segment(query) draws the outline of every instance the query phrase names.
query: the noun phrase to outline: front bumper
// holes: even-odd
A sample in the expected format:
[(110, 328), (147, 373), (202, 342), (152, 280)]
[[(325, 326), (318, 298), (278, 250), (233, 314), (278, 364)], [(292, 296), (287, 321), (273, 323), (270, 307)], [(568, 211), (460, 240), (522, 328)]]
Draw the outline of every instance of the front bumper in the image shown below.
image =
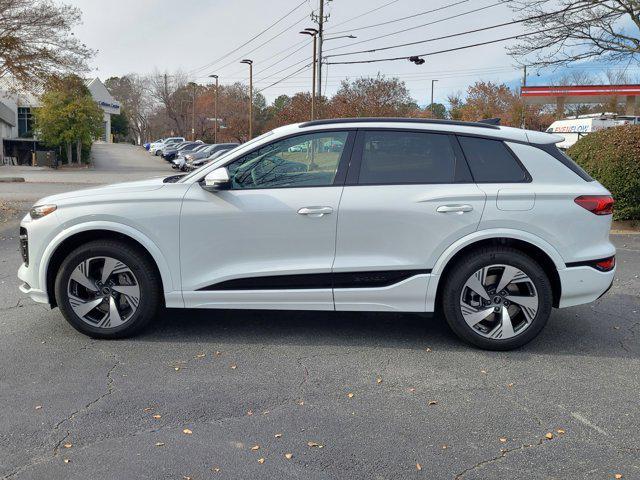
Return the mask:
[(38, 303), (49, 304), (49, 299), (47, 293), (42, 290), (31, 286), (35, 279), (32, 271), (23, 263), (18, 270), (18, 279), (22, 282), (19, 288), (21, 292), (26, 294), (33, 300)]
[(561, 285), (561, 295), (559, 307), (563, 308), (592, 302), (596, 300), (606, 293), (611, 288), (615, 275), (616, 269), (606, 272), (601, 272), (589, 266), (580, 266), (567, 268), (558, 271)]

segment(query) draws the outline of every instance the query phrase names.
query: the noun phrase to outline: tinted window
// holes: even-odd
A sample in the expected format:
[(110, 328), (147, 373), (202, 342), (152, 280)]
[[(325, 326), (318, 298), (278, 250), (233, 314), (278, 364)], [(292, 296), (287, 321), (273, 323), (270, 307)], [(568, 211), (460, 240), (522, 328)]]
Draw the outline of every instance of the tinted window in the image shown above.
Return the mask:
[(348, 138), (348, 132), (325, 132), (313, 134), (301, 135), (285, 139), (272, 143), (246, 155), (227, 165), (234, 189), (278, 188), (287, 187), (325, 186), (333, 184), (341, 156)]
[(479, 138), (459, 136), (458, 137), (475, 181), (482, 183), (497, 183), (522, 182), (527, 180), (527, 174), (523, 169), (510, 151), (502, 141)]
[(364, 133), (364, 140), (361, 165), (358, 183), (362, 184), (453, 183), (455, 175), (456, 157), (449, 136), (445, 134), (439, 134), (416, 132), (386, 131), (369, 131)]

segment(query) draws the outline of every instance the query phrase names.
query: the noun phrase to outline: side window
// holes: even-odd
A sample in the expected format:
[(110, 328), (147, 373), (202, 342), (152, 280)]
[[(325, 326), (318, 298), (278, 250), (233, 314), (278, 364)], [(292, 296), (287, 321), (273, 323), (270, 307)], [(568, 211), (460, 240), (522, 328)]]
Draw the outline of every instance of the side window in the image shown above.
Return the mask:
[(363, 151), (358, 183), (371, 185), (382, 184), (404, 184), (453, 183), (455, 178), (456, 156), (448, 134), (396, 131), (366, 131), (364, 135)]
[(479, 183), (504, 183), (525, 182), (528, 176), (525, 170), (521, 166), (511, 152), (502, 141), (482, 138), (459, 136), (459, 140), (475, 181)]
[(250, 189), (319, 186), (328, 186), (333, 184), (337, 170), (348, 136), (349, 132), (324, 132), (297, 136), (275, 142), (256, 150), (227, 165), (234, 189)]

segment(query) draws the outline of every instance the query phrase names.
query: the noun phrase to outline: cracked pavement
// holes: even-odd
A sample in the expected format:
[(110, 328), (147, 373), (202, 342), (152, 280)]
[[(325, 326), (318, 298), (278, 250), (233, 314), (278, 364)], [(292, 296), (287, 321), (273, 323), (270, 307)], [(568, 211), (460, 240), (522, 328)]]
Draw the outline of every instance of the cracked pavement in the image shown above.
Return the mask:
[(640, 235), (617, 235), (612, 238), (618, 248), (618, 275), (611, 292), (594, 304), (554, 311), (545, 331), (528, 346), (513, 352), (484, 352), (459, 343), (440, 317), (428, 318), (420, 315), (298, 312), (168, 311), (161, 315), (151, 329), (137, 338), (117, 341), (94, 341), (74, 331), (56, 311), (34, 303), (19, 293), (15, 276), (19, 263), (16, 216), (0, 227), (0, 479), (106, 479), (129, 478), (172, 479), (246, 478), (365, 479), (427, 478), (476, 479), (579, 479), (640, 478), (640, 336)]

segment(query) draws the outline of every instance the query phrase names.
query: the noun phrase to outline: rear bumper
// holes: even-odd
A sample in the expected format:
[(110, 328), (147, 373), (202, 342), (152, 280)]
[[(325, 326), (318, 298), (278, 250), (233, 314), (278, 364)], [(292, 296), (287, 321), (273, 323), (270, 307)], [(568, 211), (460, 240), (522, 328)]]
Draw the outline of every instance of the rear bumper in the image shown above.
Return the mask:
[(564, 269), (558, 271), (561, 285), (561, 295), (559, 307), (563, 308), (592, 302), (596, 300), (606, 293), (611, 288), (615, 274), (615, 268), (608, 272), (601, 272), (589, 266), (579, 266)]

